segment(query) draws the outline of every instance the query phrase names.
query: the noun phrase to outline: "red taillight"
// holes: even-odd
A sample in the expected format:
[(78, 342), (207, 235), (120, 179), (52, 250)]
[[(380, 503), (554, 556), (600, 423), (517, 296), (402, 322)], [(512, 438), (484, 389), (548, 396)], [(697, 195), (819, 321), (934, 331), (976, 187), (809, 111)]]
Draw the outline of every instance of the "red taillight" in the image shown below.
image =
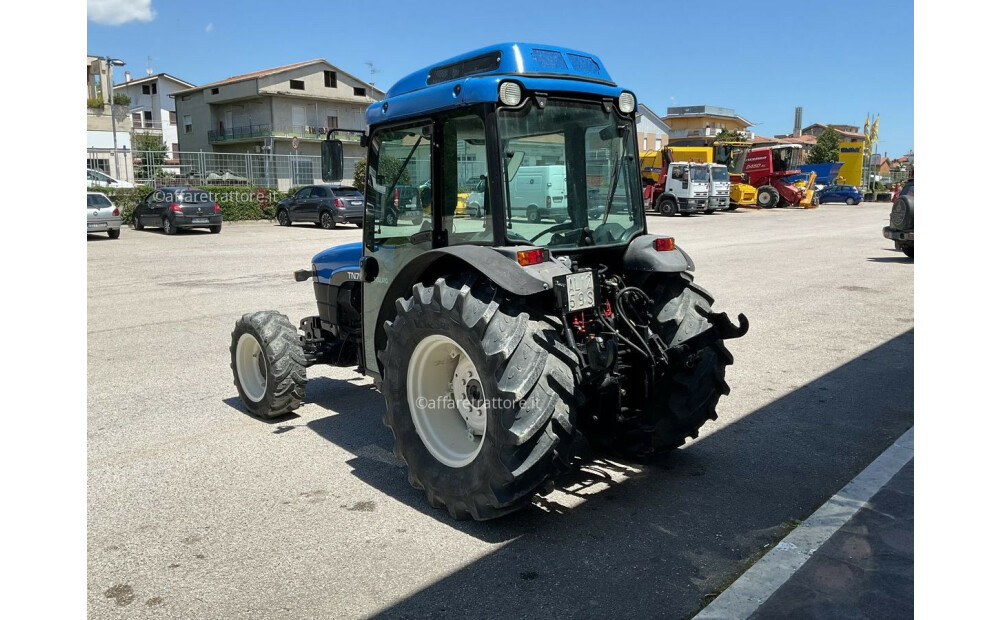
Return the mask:
[(675, 241), (673, 237), (666, 237), (664, 238), (657, 238), (654, 242), (654, 246), (657, 251), (673, 251), (675, 248)]
[(172, 203), (169, 207), (171, 211), (180, 213), (184, 211), (183, 210), (182, 205), (177, 203)]
[(394, 207), (398, 207), (399, 205), (399, 192), (398, 188), (394, 190), (394, 198), (393, 203)]
[(336, 207), (340, 208), (344, 208), (345, 206), (344, 200), (340, 198), (336, 198), (334, 202)]
[(113, 215), (116, 216), (120, 216), (120, 212), (118, 208), (116, 207), (113, 211)]
[(544, 249), (533, 249), (531, 250), (517, 251), (517, 261), (522, 266), (526, 266), (543, 263), (546, 258)]
[(221, 212), (221, 208), (217, 203), (213, 203), (214, 212), (219, 213), (217, 212)]

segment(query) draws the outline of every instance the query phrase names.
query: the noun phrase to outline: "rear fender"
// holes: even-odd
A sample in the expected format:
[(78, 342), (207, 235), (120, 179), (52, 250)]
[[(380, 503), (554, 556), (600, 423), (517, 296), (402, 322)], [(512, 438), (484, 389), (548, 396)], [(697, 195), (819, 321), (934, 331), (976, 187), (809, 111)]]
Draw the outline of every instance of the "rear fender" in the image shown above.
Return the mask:
[(648, 273), (675, 273), (695, 270), (695, 266), (689, 255), (678, 247), (671, 251), (659, 251), (655, 249), (654, 244), (655, 240), (662, 237), (656, 235), (642, 235), (633, 239), (625, 253), (623, 264), (625, 271)]
[(376, 352), (385, 346), (385, 323), (394, 319), (396, 312), (395, 299), (409, 296), (414, 284), (423, 281), (433, 281), (440, 277), (470, 271), (476, 272), (487, 278), (508, 293), (521, 297), (527, 297), (540, 294), (552, 289), (552, 277), (570, 271), (563, 264), (551, 261), (527, 267), (519, 265), (514, 256), (504, 256), (525, 248), (511, 247), (497, 248), (482, 246), (463, 245), (435, 249), (424, 253), (407, 264), (391, 282), (381, 303), (374, 334)]

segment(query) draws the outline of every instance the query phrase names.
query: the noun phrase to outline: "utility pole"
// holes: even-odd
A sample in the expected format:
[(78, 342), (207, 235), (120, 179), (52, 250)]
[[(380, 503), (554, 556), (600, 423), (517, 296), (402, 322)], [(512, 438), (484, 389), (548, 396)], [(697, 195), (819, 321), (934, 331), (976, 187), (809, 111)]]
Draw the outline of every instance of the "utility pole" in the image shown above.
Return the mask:
[(118, 162), (117, 139), (115, 113), (114, 94), (113, 71), (113, 66), (125, 66), (125, 62), (119, 59), (113, 59), (109, 56), (105, 58), (108, 69), (109, 95), (109, 101), (111, 108), (111, 120), (113, 139), (113, 150), (115, 178), (120, 178), (119, 171)]

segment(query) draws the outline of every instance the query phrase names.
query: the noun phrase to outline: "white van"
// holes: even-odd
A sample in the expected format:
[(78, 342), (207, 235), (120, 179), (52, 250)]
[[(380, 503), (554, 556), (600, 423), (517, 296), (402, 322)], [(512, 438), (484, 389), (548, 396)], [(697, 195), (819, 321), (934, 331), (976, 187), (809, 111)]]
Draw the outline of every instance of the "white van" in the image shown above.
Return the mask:
[(529, 222), (536, 223), (547, 217), (560, 223), (568, 219), (566, 177), (565, 165), (545, 165), (543, 166), (519, 166), (514, 177), (510, 179), (510, 203), (512, 216), (525, 216)]

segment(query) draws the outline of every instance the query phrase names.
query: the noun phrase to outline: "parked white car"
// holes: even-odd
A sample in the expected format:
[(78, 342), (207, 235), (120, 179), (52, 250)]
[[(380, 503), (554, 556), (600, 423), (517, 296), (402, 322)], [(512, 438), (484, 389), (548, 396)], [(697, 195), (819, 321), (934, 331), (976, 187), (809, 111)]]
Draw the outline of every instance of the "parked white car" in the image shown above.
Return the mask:
[(135, 184), (125, 181), (118, 180), (102, 172), (95, 170), (87, 169), (87, 187), (94, 187), (127, 188), (133, 188)]
[(119, 210), (107, 196), (98, 192), (87, 192), (87, 233), (106, 232), (111, 239), (117, 239), (120, 235), (120, 231), (122, 222)]

